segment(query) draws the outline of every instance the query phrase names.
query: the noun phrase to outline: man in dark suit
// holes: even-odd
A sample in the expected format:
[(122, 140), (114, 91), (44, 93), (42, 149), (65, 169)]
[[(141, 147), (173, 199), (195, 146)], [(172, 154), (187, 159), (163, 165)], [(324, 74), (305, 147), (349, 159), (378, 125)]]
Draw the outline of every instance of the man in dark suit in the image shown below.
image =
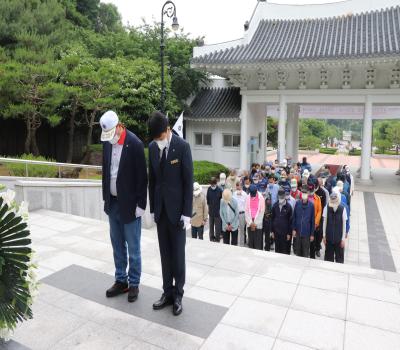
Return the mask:
[(160, 112), (154, 112), (149, 121), (150, 136), (154, 141), (149, 144), (149, 189), (150, 211), (154, 216), (157, 227), (162, 268), (164, 292), (159, 300), (152, 305), (155, 310), (159, 310), (173, 303), (173, 315), (179, 315), (182, 311), (182, 299), (184, 291), (185, 277), (185, 257), (186, 229), (189, 225), (192, 214), (193, 179), (193, 165), (190, 147), (188, 143), (172, 133), (168, 125), (168, 118)]
[[(141, 229), (141, 217), (146, 209), (147, 195), (147, 170), (143, 144), (138, 137), (126, 129), (120, 122), (115, 112), (109, 110), (101, 117), (100, 122), (102, 129), (101, 141), (103, 142), (103, 174), (102, 178), (104, 209), (109, 218), (111, 243), (112, 243), (115, 268), (115, 284), (105, 292), (107, 297), (113, 297), (128, 291), (128, 301), (133, 302), (138, 298), (141, 273), (141, 253), (140, 249)], [(127, 273), (128, 260), (129, 258), (129, 269)]]

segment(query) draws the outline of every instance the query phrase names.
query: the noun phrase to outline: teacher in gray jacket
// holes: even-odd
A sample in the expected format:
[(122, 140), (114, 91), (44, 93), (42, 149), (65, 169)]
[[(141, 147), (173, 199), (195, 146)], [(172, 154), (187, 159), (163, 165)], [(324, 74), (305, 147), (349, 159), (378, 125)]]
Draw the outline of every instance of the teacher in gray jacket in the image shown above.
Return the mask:
[(223, 239), (223, 243), (225, 244), (238, 245), (238, 238), (239, 216), (239, 211), (237, 201), (232, 197), (232, 193), (230, 189), (225, 189), (222, 194), (220, 209), (220, 215), (222, 223)]

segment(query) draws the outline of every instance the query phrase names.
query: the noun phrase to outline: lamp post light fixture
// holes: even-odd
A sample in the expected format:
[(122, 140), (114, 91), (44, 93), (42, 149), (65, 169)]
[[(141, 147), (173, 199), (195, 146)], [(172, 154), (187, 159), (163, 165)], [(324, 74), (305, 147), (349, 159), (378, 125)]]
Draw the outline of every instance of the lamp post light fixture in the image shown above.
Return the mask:
[(176, 14), (176, 8), (175, 4), (171, 1), (166, 1), (162, 8), (161, 17), (161, 38), (160, 47), (161, 69), (161, 94), (160, 109), (162, 113), (165, 113), (165, 99), (166, 95), (165, 86), (164, 58), (165, 45), (164, 20), (164, 16), (167, 16), (168, 18), (172, 18), (172, 26), (173, 31), (177, 31), (179, 29), (179, 25), (178, 20)]

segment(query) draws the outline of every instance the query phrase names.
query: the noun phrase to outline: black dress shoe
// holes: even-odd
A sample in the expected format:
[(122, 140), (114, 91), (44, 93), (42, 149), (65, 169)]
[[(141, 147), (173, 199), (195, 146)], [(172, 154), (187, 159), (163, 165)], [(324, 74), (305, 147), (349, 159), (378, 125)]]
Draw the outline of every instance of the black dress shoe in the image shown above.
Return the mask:
[(173, 313), (176, 317), (177, 316), (181, 314), (183, 309), (182, 304), (182, 300), (179, 298), (178, 298), (174, 301), (173, 308)]
[(129, 287), (128, 298), (128, 302), (135, 302), (137, 300), (139, 292), (139, 288), (137, 287), (131, 286)]
[(160, 310), (164, 308), (169, 305), (171, 305), (173, 304), (173, 300), (172, 297), (169, 297), (164, 294), (163, 294), (160, 299), (161, 300), (156, 301), (153, 305), (153, 309), (156, 310)]
[(129, 288), (127, 283), (120, 282), (116, 281), (113, 286), (106, 291), (106, 296), (109, 297), (114, 297), (121, 294), (128, 292)]

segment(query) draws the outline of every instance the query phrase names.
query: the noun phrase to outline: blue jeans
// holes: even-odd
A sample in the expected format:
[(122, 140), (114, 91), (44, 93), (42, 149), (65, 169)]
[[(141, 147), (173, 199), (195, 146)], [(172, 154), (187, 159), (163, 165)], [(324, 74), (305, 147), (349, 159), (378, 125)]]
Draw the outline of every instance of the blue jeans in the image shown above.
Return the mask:
[[(141, 251), (140, 247), (141, 233), (141, 217), (125, 225), (121, 220), (120, 215), (119, 204), (116, 199), (111, 199), (109, 219), (110, 229), (110, 236), (113, 249), (113, 254), (115, 266), (115, 280), (124, 283), (128, 282), (130, 286), (137, 286), (140, 284), (141, 270)], [(128, 258), (129, 256), (129, 270), (127, 275)]]

